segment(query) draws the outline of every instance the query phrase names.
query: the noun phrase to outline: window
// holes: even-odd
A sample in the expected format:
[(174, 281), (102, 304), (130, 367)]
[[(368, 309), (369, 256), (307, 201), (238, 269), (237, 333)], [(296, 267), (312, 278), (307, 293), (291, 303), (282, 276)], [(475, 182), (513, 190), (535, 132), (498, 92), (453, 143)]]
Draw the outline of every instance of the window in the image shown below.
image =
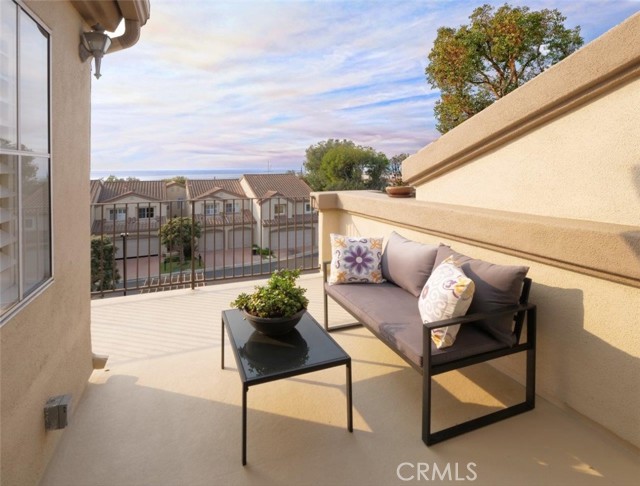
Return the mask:
[(225, 203), (225, 213), (233, 213), (237, 212), (236, 209), (236, 205), (232, 202), (229, 202)]
[(276, 204), (274, 207), (274, 214), (277, 215), (286, 215), (287, 209), (287, 208), (286, 204)]
[(142, 208), (138, 208), (138, 218), (141, 219), (150, 219), (154, 217), (154, 207), (140, 207)]
[(205, 214), (208, 216), (212, 216), (218, 214), (219, 210), (218, 205), (217, 203), (207, 203), (205, 207)]
[(49, 33), (42, 27), (21, 7), (11, 0), (0, 0), (0, 267), (0, 319), (52, 278), (52, 263), (50, 184), (50, 128), (49, 78), (50, 72)]
[(309, 213), (312, 212), (312, 208), (311, 203), (307, 202), (308, 203), (305, 203), (304, 209), (305, 213)]
[(126, 220), (126, 208), (117, 208), (115, 209), (109, 209), (109, 220), (114, 221), (122, 221)]

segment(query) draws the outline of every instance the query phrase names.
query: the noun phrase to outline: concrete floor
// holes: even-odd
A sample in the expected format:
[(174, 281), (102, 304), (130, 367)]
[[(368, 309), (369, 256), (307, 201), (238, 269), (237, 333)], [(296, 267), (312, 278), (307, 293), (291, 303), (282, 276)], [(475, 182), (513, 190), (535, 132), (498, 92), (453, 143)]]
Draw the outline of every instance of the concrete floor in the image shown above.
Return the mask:
[[(226, 353), (226, 370), (220, 368), (220, 313), (240, 291), (251, 291), (256, 282), (237, 282), (185, 290), (92, 301), (94, 352), (111, 356), (105, 369), (94, 372), (42, 481), (42, 485), (78, 486), (111, 485), (380, 485), (459, 481), (490, 485), (634, 485), (640, 476), (640, 454), (605, 431), (570, 412), (561, 409), (538, 397), (535, 410), (428, 448), (421, 441), (421, 376), (362, 327), (332, 334), (353, 359), (354, 433), (346, 430), (345, 379), (344, 366), (252, 387), (248, 396), (248, 466), (241, 466), (241, 384), (231, 352)], [(443, 426), (520, 398), (523, 388), (488, 365), (482, 365), (439, 376), (434, 389), (434, 428)], [(300, 277), (309, 290), (311, 314), (322, 321), (321, 279), (315, 274)], [(353, 322), (345, 312), (333, 304), (330, 309), (331, 323)]]

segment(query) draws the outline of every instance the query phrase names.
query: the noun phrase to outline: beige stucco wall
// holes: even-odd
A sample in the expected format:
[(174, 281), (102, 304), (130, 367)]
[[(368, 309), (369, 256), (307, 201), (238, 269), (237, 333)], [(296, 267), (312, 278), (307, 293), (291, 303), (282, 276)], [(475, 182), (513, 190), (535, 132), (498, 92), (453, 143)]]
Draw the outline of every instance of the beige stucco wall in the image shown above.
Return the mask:
[(417, 198), (421, 200), (497, 209), (506, 209), (525, 213), (633, 225), (640, 225), (640, 78), (636, 78), (570, 112), (563, 115), (463, 165), (417, 187)]
[[(352, 235), (388, 236), (392, 230), (419, 241), (450, 244), (459, 252), (500, 264), (528, 264), (533, 284), (530, 300), (538, 305), (537, 392), (557, 404), (573, 410), (640, 448), (640, 393), (637, 386), (640, 373), (640, 339), (637, 329), (640, 318), (640, 109), (640, 13), (636, 15), (407, 159), (403, 164), (403, 178), (416, 187), (416, 199), (399, 200), (366, 191), (316, 194), (321, 213), (320, 249), (323, 260), (329, 259), (328, 233), (337, 232)], [(499, 360), (498, 368), (522, 380), (522, 369), (514, 358)]]
[(81, 64), (78, 55), (79, 33), (86, 28), (69, 2), (30, 2), (25, 2), (52, 31), (52, 182), (54, 282), (48, 288), (0, 327), (1, 383), (1, 408), (0, 412), (1, 442), (0, 482), (4, 486), (37, 484), (63, 431), (44, 431), (43, 407), (48, 397), (63, 394), (72, 394), (70, 426), (73, 426), (73, 413), (80, 400), (92, 369), (90, 333), (89, 262), (89, 208), (90, 110), (90, 65)]

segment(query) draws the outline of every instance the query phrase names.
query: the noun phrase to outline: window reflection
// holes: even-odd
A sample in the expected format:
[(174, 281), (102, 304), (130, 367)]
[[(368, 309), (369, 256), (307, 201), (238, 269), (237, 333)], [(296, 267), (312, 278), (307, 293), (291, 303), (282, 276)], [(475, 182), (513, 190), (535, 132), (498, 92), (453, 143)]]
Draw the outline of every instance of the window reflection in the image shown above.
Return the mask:
[(12, 2), (0, 1), (0, 121), (0, 148), (16, 148), (17, 142), (17, 104), (16, 67), (17, 63), (16, 38), (17, 6)]
[(48, 38), (38, 25), (24, 12), (20, 10), (20, 41), (19, 78), (20, 142), (23, 149), (39, 153), (45, 153), (49, 152), (48, 135), (49, 122), (48, 115)]
[(23, 258), (23, 267), (24, 289), (25, 295), (29, 293), (43, 281), (51, 276), (50, 255), (50, 220), (49, 216), (50, 210), (49, 185), (49, 161), (45, 158), (37, 158), (23, 157), (21, 178), (22, 178)]
[(0, 311), (14, 304), (19, 299), (19, 274), (17, 262), (19, 257), (18, 246), (18, 181), (17, 176), (18, 156), (0, 155)]

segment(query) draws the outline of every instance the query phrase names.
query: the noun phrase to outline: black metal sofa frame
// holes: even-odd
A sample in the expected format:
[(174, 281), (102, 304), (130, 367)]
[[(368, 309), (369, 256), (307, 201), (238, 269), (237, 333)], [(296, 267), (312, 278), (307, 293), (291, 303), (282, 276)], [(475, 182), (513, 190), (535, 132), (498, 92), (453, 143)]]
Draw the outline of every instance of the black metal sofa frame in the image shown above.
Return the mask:
[[(422, 326), (422, 367), (418, 365), (379, 332), (360, 320), (357, 315), (357, 309), (351, 305), (340, 302), (328, 294), (329, 286), (327, 282), (329, 262), (323, 262), (324, 288), (324, 327), (329, 332), (363, 325), (413, 367), (423, 375), (422, 420), (422, 440), (428, 446), (533, 409), (535, 405), (536, 320), (536, 305), (528, 302), (532, 280), (525, 277), (518, 305), (490, 314), (473, 314), (451, 319), (425, 324), (419, 321), (416, 325)], [(431, 432), (432, 376), (521, 352), (526, 352), (526, 369), (525, 400), (502, 409), (435, 432)], [(500, 316), (513, 314), (515, 345), (460, 358), (449, 358), (440, 355), (438, 363), (434, 363), (432, 357), (432, 349), (431, 330), (456, 324), (468, 326)], [(329, 296), (359, 322), (345, 325), (328, 326), (328, 300)], [(526, 342), (519, 342), (526, 317)], [(351, 285), (378, 285), (376, 284), (347, 284)]]

